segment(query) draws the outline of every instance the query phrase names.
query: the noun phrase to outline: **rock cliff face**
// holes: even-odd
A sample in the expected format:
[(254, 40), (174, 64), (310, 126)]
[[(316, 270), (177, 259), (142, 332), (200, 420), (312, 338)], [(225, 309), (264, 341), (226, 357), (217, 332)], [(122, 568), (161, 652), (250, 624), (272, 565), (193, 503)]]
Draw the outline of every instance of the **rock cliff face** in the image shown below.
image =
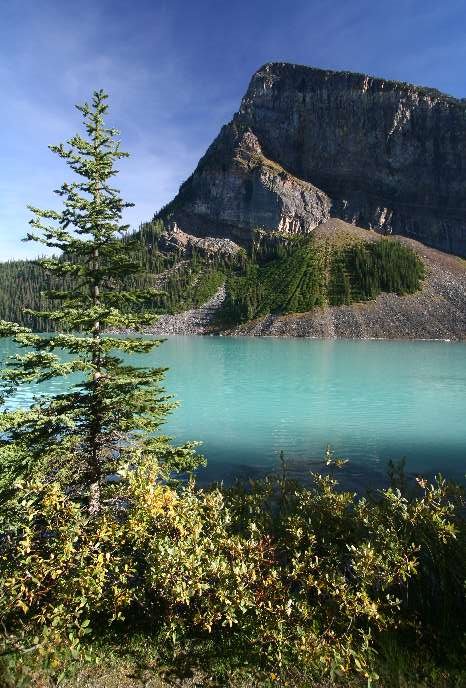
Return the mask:
[(253, 77), (239, 111), (230, 123), (223, 128), (175, 199), (161, 213), (186, 233), (197, 236), (222, 236), (247, 245), (255, 228), (293, 233), (308, 233), (331, 216), (382, 233), (402, 234), (448, 252), (466, 256), (466, 103), (433, 90), (352, 73), (334, 72), (281, 63), (264, 65)]

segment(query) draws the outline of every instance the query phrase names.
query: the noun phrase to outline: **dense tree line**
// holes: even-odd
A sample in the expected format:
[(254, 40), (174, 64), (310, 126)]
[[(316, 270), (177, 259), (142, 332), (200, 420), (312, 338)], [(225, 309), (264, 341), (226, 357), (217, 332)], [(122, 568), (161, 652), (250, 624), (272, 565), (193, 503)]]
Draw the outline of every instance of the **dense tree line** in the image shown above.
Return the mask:
[[(0, 263), (0, 319), (19, 323), (38, 331), (51, 331), (55, 326), (46, 319), (25, 311), (25, 309), (33, 311), (47, 310), (51, 304), (44, 294), (52, 289), (63, 289), (73, 287), (73, 278), (66, 275), (52, 275), (43, 268), (39, 261), (22, 260)], [(125, 280), (128, 287), (153, 287), (152, 275), (167, 268), (168, 259), (157, 250), (157, 241), (163, 228), (160, 222), (153, 221), (141, 225), (137, 233), (122, 239), (122, 243), (126, 245), (126, 252), (141, 265), (141, 275), (134, 276), (128, 275)], [(63, 255), (62, 260), (67, 258)]]
[(416, 292), (420, 287), (420, 283), (424, 276), (424, 268), (421, 261), (411, 248), (398, 241), (386, 239), (372, 242), (359, 242), (335, 251), (331, 259), (331, 264), (328, 294), (328, 300), (331, 305), (349, 304), (353, 302), (372, 300), (382, 292), (395, 293), (401, 295)]
[(272, 240), (267, 246), (264, 242), (251, 250), (251, 258), (243, 269), (227, 278), (227, 294), (223, 315), (226, 321), (233, 323), (244, 322), (271, 313), (307, 312), (318, 306), (347, 304), (374, 299), (381, 291), (401, 294), (412, 293), (419, 289), (424, 273), (423, 265), (412, 249), (398, 241), (387, 239), (371, 242), (354, 242), (344, 245), (334, 245), (310, 237), (284, 241), (281, 245)]
[(24, 312), (26, 307), (36, 311), (49, 306), (48, 300), (40, 294), (43, 292), (55, 288), (60, 288), (64, 286), (64, 279), (48, 275), (36, 261), (19, 260), (21, 261), (11, 261), (0, 264), (0, 320), (6, 320), (16, 322), (40, 331), (48, 331), (50, 325), (45, 319)]
[[(138, 231), (121, 239), (126, 255), (141, 266), (141, 272), (136, 275), (128, 274), (123, 280), (121, 288), (148, 290), (157, 289), (159, 293), (151, 298), (143, 307), (150, 307), (154, 313), (178, 312), (187, 308), (199, 306), (211, 297), (225, 281), (225, 275), (231, 268), (232, 260), (227, 257), (210, 257), (193, 252), (187, 260), (177, 252), (160, 252), (159, 242), (164, 226), (161, 220), (156, 219), (141, 225)], [(0, 263), (0, 319), (11, 321), (45, 332), (55, 329), (55, 324), (28, 311), (38, 311), (47, 310), (51, 304), (44, 294), (52, 289), (73, 288), (73, 279), (66, 275), (51, 275), (41, 266), (40, 261), (23, 260)], [(136, 302), (126, 306), (136, 312), (141, 308)]]
[[(302, 312), (311, 310), (315, 307), (325, 305), (325, 273), (322, 253), (316, 249), (316, 242), (312, 239), (301, 239), (272, 249), (261, 247), (259, 254), (260, 263), (251, 259), (244, 267), (241, 274), (231, 275), (226, 281), (226, 300), (223, 314), (226, 320), (233, 322), (243, 322), (270, 313)], [(252, 258), (256, 258), (257, 254), (253, 249)], [(264, 255), (272, 259), (264, 262)]]
[[(174, 313), (203, 304), (226, 282), (227, 298), (220, 317), (227, 323), (243, 322), (271, 313), (307, 312), (318, 306), (348, 304), (375, 299), (380, 292), (412, 293), (419, 289), (424, 273), (423, 264), (410, 247), (391, 239), (368, 242), (351, 242), (344, 245), (334, 245), (309, 237), (285, 237), (277, 234), (269, 235), (258, 232), (248, 251), (241, 251), (236, 256), (208, 255), (193, 251), (188, 258), (176, 251), (160, 252), (159, 242), (164, 226), (162, 220), (156, 219), (141, 225), (138, 231), (122, 240), (126, 245), (126, 252), (141, 265), (141, 274), (126, 276), (123, 287), (151, 290), (155, 287), (161, 292), (149, 301), (148, 305), (154, 313)], [(37, 310), (48, 308), (48, 302), (41, 293), (50, 289), (72, 286), (69, 277), (50, 276), (34, 261), (13, 261), (0, 264), (0, 318), (21, 323), (38, 331), (46, 331), (51, 325), (41, 318), (24, 312), (25, 306)], [(130, 308), (137, 310), (138, 304), (130, 304)]]

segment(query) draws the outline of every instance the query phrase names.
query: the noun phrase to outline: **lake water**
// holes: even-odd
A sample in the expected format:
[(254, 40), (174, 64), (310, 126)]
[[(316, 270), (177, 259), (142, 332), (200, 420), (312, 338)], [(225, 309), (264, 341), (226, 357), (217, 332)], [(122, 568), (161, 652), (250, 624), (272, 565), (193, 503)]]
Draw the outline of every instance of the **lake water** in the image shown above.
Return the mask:
[[(293, 470), (304, 469), (323, 456), (326, 447), (329, 443), (339, 456), (350, 460), (344, 474), (349, 483), (367, 482), (377, 484), (385, 474), (388, 460), (407, 459), (407, 472), (428, 475), (439, 472), (453, 479), (463, 480), (466, 472), (466, 344), (441, 342), (331, 341), (295, 339), (204, 337), (171, 337), (148, 357), (133, 357), (145, 365), (169, 366), (165, 387), (182, 402), (168, 420), (164, 430), (180, 440), (199, 439), (210, 466), (202, 476), (206, 479), (229, 479), (235, 475), (256, 475), (277, 465), (281, 450)], [(28, 403), (32, 394), (31, 388), (22, 390), (17, 403)], [(0, 342), (0, 358), (13, 349), (10, 342)], [(60, 389), (56, 382), (51, 388)]]

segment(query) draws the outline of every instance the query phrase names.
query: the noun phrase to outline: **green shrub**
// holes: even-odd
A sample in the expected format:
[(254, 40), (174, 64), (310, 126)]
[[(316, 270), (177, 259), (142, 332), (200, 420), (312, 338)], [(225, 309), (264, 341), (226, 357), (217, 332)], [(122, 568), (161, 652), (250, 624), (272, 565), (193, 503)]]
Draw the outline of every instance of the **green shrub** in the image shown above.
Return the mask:
[(364, 498), (338, 490), (333, 478), (315, 475), (311, 488), (274, 477), (229, 489), (198, 490), (192, 482), (185, 485), (165, 483), (155, 465), (146, 464), (121, 472), (117, 501), (112, 498), (111, 485), (101, 512), (93, 518), (56, 483), (38, 482), (18, 485), (14, 496), (1, 508), (0, 613), (6, 628), (5, 651), (21, 653), (21, 649), (34, 642), (38, 657), (57, 662), (56, 654), (65, 643), (76, 656), (86, 651), (87, 642), (109, 627), (144, 628), (179, 652), (187, 641), (202, 638), (246, 648), (251, 662), (279, 673), (292, 665), (309, 674), (343, 676), (352, 673), (373, 678), (378, 638), (387, 633), (405, 633), (427, 647), (434, 647), (444, 632), (444, 618), (437, 618), (431, 607), (433, 590), (440, 593), (444, 603), (455, 602), (450, 607), (449, 644), (460, 648), (465, 628), (464, 580), (466, 565), (465, 525), (460, 516), (460, 500), (441, 479), (433, 485), (421, 483), (419, 496), (407, 496), (392, 488)]

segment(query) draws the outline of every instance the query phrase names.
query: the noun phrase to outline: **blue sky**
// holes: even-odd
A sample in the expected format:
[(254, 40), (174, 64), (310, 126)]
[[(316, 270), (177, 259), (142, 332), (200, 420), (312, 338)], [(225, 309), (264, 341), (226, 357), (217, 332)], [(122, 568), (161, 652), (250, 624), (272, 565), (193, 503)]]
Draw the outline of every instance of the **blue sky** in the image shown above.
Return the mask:
[(462, 0), (383, 0), (126, 0), (3, 0), (0, 5), (0, 113), (2, 162), (0, 166), (0, 260), (37, 255), (37, 245), (19, 242), (28, 227), (27, 203), (42, 207), (57, 207), (58, 200), (51, 191), (69, 177), (68, 168), (46, 148), (48, 144), (62, 142), (80, 129), (80, 115), (73, 105), (84, 101), (98, 87), (111, 93), (109, 123), (122, 131), (123, 149), (131, 151), (130, 159), (121, 161), (118, 182), (125, 198), (137, 204), (124, 218), (135, 228), (171, 199), (221, 127), (237, 109), (253, 72), (267, 61), (286, 61), (327, 68), (351, 70), (435, 87), (459, 97), (466, 96), (466, 2)]

